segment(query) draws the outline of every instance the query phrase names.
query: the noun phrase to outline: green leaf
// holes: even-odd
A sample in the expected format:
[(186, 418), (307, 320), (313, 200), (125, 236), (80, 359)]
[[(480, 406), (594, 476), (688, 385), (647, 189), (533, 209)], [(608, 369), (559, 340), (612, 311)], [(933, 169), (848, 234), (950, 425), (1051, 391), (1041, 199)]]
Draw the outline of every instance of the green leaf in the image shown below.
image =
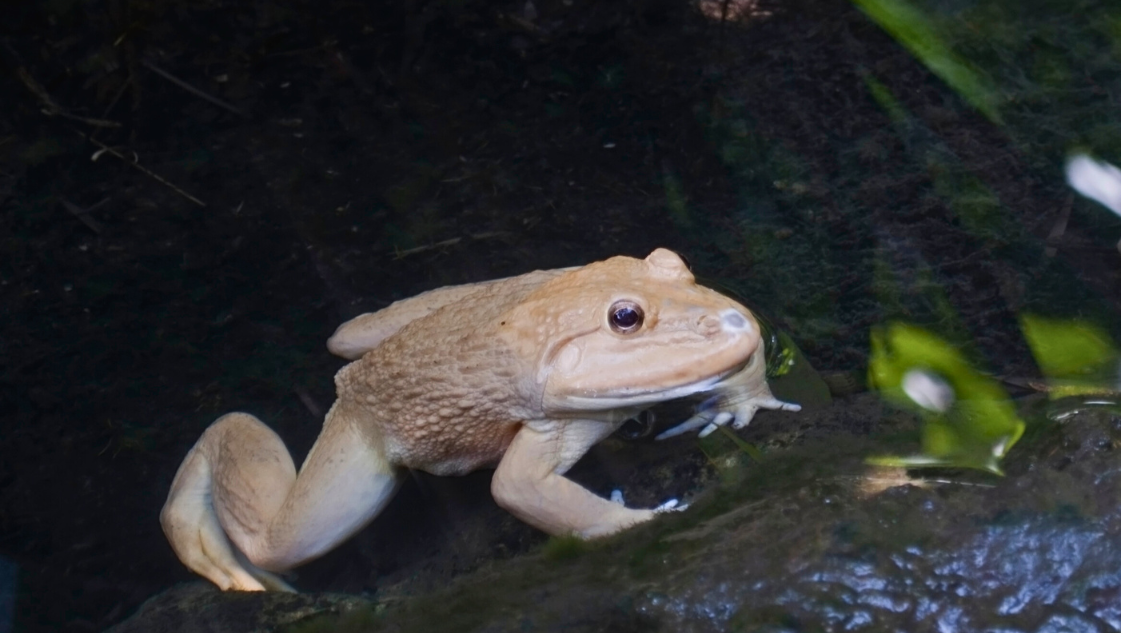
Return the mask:
[(1071, 378), (1094, 372), (1118, 358), (1118, 354), (1109, 337), (1104, 330), (1090, 323), (1081, 321), (1050, 319), (1034, 315), (1021, 315), (1021, 326), (1037, 363), (1044, 374), (1049, 378)]
[(939, 34), (935, 22), (905, 0), (853, 0), (855, 4), (891, 36), (910, 51), (921, 63), (958, 93), (972, 106), (994, 123), (1001, 123), (998, 105), (1001, 99), (999, 94), (983, 76), (964, 59), (955, 54)]
[(885, 399), (921, 412), (924, 418), (920, 454), (906, 457), (888, 456), (872, 458), (870, 462), (879, 465), (910, 467), (941, 466), (975, 468), (1001, 474), (999, 462), (1023, 434), (1024, 426), (1007, 395), (994, 380), (976, 371), (954, 345), (921, 328), (895, 323), (872, 331), (869, 382)]

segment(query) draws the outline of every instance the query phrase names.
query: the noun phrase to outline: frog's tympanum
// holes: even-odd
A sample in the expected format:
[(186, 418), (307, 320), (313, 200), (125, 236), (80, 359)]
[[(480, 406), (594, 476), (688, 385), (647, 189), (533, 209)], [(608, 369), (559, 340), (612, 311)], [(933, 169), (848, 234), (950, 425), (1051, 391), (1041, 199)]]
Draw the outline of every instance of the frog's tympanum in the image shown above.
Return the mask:
[(679, 256), (660, 248), (644, 259), (618, 257), (576, 268), (533, 272), (515, 277), (430, 291), (344, 323), (327, 342), (329, 350), (352, 361), (336, 374), (337, 400), (326, 416), (322, 431), (298, 473), (281, 438), (251, 414), (231, 412), (213, 423), (187, 455), (176, 476), (161, 515), (162, 527), (178, 557), (192, 570), (228, 590), (289, 589), (276, 574), (322, 555), (370, 522), (393, 496), (402, 468), (414, 468), (438, 475), (457, 475), (496, 466), (490, 490), (499, 505), (544, 532), (591, 538), (611, 534), (654, 517), (658, 509), (633, 509), (593, 494), (563, 475), (592, 446), (612, 433), (627, 419), (654, 403), (696, 394), (715, 393), (717, 412), (688, 427), (727, 423), (746, 424), (758, 408), (798, 408), (774, 399), (765, 381), (764, 350), (758, 321), (746, 307), (697, 283)]

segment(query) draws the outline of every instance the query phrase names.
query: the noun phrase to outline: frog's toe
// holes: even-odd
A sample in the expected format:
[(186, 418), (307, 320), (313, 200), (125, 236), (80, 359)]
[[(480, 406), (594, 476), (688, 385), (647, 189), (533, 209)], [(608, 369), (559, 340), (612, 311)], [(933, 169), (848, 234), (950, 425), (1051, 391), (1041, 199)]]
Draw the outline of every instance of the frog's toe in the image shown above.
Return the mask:
[(680, 503), (678, 499), (674, 498), (666, 501), (653, 509), (653, 512), (658, 513), (663, 513), (684, 511), (688, 508), (688, 504)]
[(738, 404), (731, 404), (726, 400), (722, 401), (718, 398), (713, 398), (701, 404), (698, 411), (684, 422), (661, 433), (654, 438), (658, 441), (700, 429), (699, 437), (705, 437), (721, 426), (730, 424), (737, 430), (746, 427), (760, 408), (791, 411), (800, 411), (800, 405), (779, 400), (772, 397), (755, 397)]
[(760, 409), (795, 411), (801, 411), (800, 405), (783, 401), (772, 397), (768, 398), (755, 398), (735, 409), (735, 420), (732, 426), (737, 430), (746, 427), (752, 420), (756, 412)]
[(709, 425), (711, 420), (703, 411), (688, 419), (684, 422), (665, 431), (654, 437), (657, 440), (662, 440), (684, 434)]
[(746, 427), (752, 420), (755, 414), (758, 410), (756, 403), (753, 403), (749, 406), (741, 407), (736, 409), (732, 426), (733, 428), (738, 430)]
[(698, 434), (698, 438), (702, 438), (706, 437), (717, 430), (719, 428), (718, 424), (710, 423), (702, 429)]
[(767, 402), (764, 407), (769, 409), (782, 410), (796, 412), (801, 410), (801, 406), (799, 404), (787, 402), (771, 398)]
[[(681, 511), (687, 508), (689, 504), (681, 504), (677, 498), (671, 498), (651, 510), (655, 513), (663, 513), (675, 511)], [(625, 505), (624, 496), (622, 490), (618, 489), (613, 489), (609, 498), (614, 503), (621, 505)]]

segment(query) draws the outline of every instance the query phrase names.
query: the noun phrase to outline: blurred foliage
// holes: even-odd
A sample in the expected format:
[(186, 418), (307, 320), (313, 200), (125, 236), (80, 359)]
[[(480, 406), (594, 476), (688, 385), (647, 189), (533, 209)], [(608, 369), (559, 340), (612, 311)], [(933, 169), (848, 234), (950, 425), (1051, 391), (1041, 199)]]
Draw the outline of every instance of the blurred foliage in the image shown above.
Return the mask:
[[(1121, 48), (1121, 6), (1095, 0), (1036, 0), (967, 3), (945, 0), (853, 0), (963, 98), (995, 122), (1003, 123), (1003, 129), (1027, 158), (1053, 164), (1072, 146), (1083, 145), (1099, 155), (1116, 158), (1121, 152), (1121, 126), (1117, 126), (1117, 111), (1110, 94), (1116, 94)], [(999, 104), (1000, 110), (997, 120), (988, 112)], [(949, 61), (950, 73), (939, 70)]]
[(1089, 322), (1072, 320), (1052, 319), (1029, 314), (1021, 315), (1021, 325), (1036, 361), (1049, 382), (1051, 398), (1093, 394), (1116, 394), (1121, 391), (1121, 382), (1118, 350), (1104, 329)]
[(1022, 316), (1022, 326), (1040, 368), (1048, 377), (1069, 377), (1083, 374), (1117, 358), (1117, 352), (1106, 333), (1101, 328), (1089, 323), (1051, 319), (1028, 314)]
[(898, 135), (904, 140), (917, 161), (924, 167), (932, 182), (934, 192), (942, 198), (971, 234), (990, 243), (1022, 242), (1026, 237), (1020, 227), (1010, 220), (1015, 216), (1003, 208), (997, 195), (989, 189), (978, 175), (969, 170), (943, 140), (916, 117), (893, 95), (890, 89), (867, 72), (862, 77), (872, 97), (891, 119)]
[(967, 60), (958, 55), (940, 35), (933, 20), (905, 0), (852, 0), (858, 6), (898, 41), (909, 49), (923, 64), (955, 90), (969, 103), (994, 123), (1001, 123), (999, 109), (1000, 97), (983, 75), (973, 68)]
[[(1024, 424), (1017, 415), (1008, 396), (994, 380), (976, 371), (953, 345), (922, 329), (898, 322), (872, 332), (869, 383), (891, 402), (919, 410), (924, 417), (920, 453), (912, 456), (885, 456), (869, 460), (878, 465), (909, 467), (944, 466), (975, 468), (1001, 474), (999, 461), (1023, 434)], [(946, 394), (931, 394), (940, 385), (949, 389)]]

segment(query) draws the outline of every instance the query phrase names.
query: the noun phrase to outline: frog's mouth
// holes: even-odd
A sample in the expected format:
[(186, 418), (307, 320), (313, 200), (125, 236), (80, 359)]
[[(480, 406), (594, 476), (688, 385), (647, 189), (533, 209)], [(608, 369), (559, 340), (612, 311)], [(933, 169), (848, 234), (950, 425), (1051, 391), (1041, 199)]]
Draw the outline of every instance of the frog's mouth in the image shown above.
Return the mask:
[(661, 389), (616, 388), (612, 390), (598, 391), (588, 390), (581, 393), (570, 393), (550, 396), (546, 398), (546, 408), (586, 411), (620, 409), (641, 407), (686, 397), (699, 393), (710, 391), (726, 378), (741, 371), (753, 359), (748, 360), (716, 374), (692, 382)]

